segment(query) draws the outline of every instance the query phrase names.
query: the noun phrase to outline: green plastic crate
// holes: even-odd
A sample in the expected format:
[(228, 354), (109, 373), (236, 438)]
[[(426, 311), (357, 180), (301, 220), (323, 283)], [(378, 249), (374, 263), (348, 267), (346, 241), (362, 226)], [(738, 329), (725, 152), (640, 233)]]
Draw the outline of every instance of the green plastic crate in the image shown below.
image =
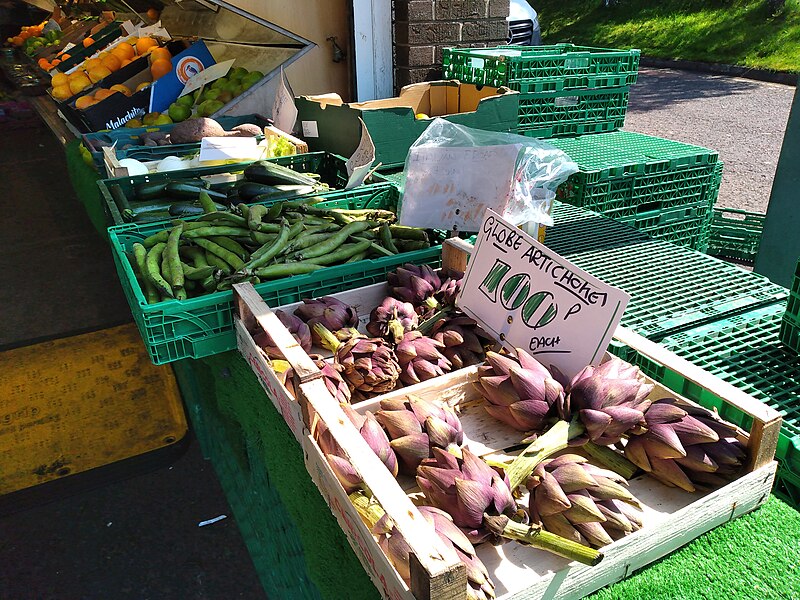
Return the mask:
[(764, 226), (765, 214), (726, 208), (715, 208), (711, 227), (708, 253), (714, 256), (736, 259), (749, 264), (753, 264), (758, 253)]
[[(558, 91), (574, 89), (591, 89), (632, 85), (637, 81), (640, 56), (640, 51), (636, 49), (625, 50), (590, 47), (563, 43), (536, 47), (502, 46), (490, 48), (466, 49), (444, 48), (442, 58), (444, 78), (493, 87), (506, 86), (516, 89), (515, 85), (522, 80), (547, 80), (541, 88), (529, 91)], [(559, 86), (552, 90), (553, 85)]]
[[(126, 297), (150, 358), (156, 364), (163, 364), (186, 358), (198, 358), (215, 354), (235, 348), (236, 342), (233, 327), (233, 295), (231, 291), (217, 292), (182, 301), (170, 300), (148, 305), (127, 255), (133, 244), (154, 233), (170, 227), (169, 222), (146, 225), (130, 224), (109, 228), (109, 239), (116, 268)], [(328, 267), (315, 272), (258, 284), (254, 287), (269, 305), (277, 306), (385, 281), (386, 273), (407, 262), (437, 266), (441, 265), (441, 244), (427, 249)], [(320, 207), (353, 209), (370, 208), (396, 209), (399, 199), (399, 192), (392, 186), (326, 194)]]
[[(148, 182), (165, 182), (225, 173), (240, 173), (250, 162), (237, 165), (223, 165), (135, 176), (100, 180), (98, 184), (106, 213), (108, 225), (121, 225), (125, 222), (109, 190), (109, 185), (119, 185), (130, 203), (136, 204), (134, 189), (137, 184)], [(321, 182), (329, 185), (332, 190), (343, 190), (348, 179), (344, 158), (324, 152), (315, 152), (267, 159), (280, 165), (288, 167), (298, 172), (319, 174)], [(381, 175), (374, 173), (366, 180), (364, 187), (388, 183)]]
[(779, 337), (782, 343), (796, 354), (800, 354), (800, 323), (791, 318), (785, 316), (782, 320), (779, 333)]
[[(782, 482), (776, 486), (776, 492), (798, 505), (800, 501), (800, 385), (800, 357), (779, 342), (779, 331), (786, 306), (785, 302), (778, 302), (719, 320), (690, 330), (665, 337), (658, 342), (662, 346), (748, 393), (782, 413), (784, 419), (775, 456), (781, 463), (779, 472)], [(628, 361), (639, 365), (645, 373), (668, 387), (709, 408), (716, 408), (722, 417), (746, 429), (751, 426), (751, 419), (733, 407), (723, 404), (718, 397), (685, 380), (681, 375), (641, 355), (626, 346), (616, 346), (611, 350)]]
[(632, 297), (622, 317), (622, 324), (648, 338), (656, 340), (668, 335), (760, 306), (772, 304), (787, 297), (786, 289), (771, 283), (768, 279), (701, 253), (661, 240), (650, 239), (647, 234), (588, 210), (556, 202), (552, 211), (555, 227), (548, 228), (545, 245), (605, 282), (623, 289)]
[(535, 93), (519, 94), (519, 133), (530, 137), (545, 138), (611, 132), (623, 126), (628, 103), (628, 86), (595, 90), (575, 90), (550, 93)]

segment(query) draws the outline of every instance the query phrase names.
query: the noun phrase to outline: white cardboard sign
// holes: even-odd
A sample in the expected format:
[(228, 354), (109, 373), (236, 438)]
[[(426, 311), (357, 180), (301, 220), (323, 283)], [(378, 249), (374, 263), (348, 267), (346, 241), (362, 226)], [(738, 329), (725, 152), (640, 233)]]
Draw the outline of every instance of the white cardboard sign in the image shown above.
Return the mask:
[(235, 58), (224, 62), (215, 64), (195, 74), (189, 79), (178, 97), (181, 97), (226, 75), (235, 61)]
[(522, 347), (546, 366), (555, 365), (570, 379), (586, 366), (600, 361), (631, 297), (623, 291), (608, 285), (569, 262), (489, 209), (480, 228), (458, 300), (458, 306), (488, 330), (493, 331), (505, 347)]
[(198, 160), (202, 162), (208, 161), (231, 160), (256, 160), (263, 158), (266, 148), (258, 146), (256, 137), (240, 137), (232, 136), (230, 137), (208, 137), (202, 138)]
[(280, 82), (276, 91), (272, 111), (272, 115), (273, 125), (282, 131), (291, 134), (294, 128), (298, 113), (294, 100), (294, 95), (282, 67), (281, 66), (280, 77)]
[(516, 161), (521, 148), (518, 144), (476, 147), (412, 147), (407, 160), (404, 192), (399, 220), (399, 224), (417, 227), (473, 232), (478, 230), (487, 208), (503, 214), (511, 198)]
[(375, 159), (375, 147), (366, 125), (363, 120), (359, 117), (361, 125), (361, 136), (359, 145), (351, 156), (346, 162), (346, 167), (348, 175), (348, 181), (344, 190), (350, 190), (364, 183), (369, 174)]

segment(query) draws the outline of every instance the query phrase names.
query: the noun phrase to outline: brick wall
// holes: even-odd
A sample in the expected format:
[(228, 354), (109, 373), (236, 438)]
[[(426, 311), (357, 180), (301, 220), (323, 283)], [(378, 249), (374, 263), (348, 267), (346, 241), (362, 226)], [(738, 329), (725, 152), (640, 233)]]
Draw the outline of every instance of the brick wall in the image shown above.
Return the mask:
[(441, 79), (442, 47), (483, 47), (504, 44), (507, 38), (507, 26), (506, 19), (509, 9), (509, 0), (394, 0), (395, 85), (397, 89), (412, 83)]

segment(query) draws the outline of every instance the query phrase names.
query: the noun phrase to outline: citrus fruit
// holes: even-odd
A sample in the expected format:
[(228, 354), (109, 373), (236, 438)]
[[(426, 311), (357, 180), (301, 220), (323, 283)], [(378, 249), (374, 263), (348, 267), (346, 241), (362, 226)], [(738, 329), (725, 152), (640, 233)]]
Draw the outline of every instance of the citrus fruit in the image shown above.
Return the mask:
[(137, 118), (134, 118), (129, 120), (125, 123), (124, 127), (129, 128), (138, 128), (143, 126), (143, 124), (141, 120)]
[(111, 70), (105, 66), (101, 65), (89, 70), (88, 75), (89, 79), (95, 84), (111, 74)]
[(99, 102), (116, 93), (119, 93), (118, 90), (106, 89), (101, 88), (96, 91), (94, 95), (95, 100)]
[(68, 85), (69, 79), (67, 75), (63, 73), (56, 73), (51, 80), (51, 84), (54, 88), (59, 86)]
[(149, 19), (153, 21), (155, 21), (159, 18), (160, 14), (159, 10), (153, 7), (151, 7), (147, 10), (146, 14)]
[(123, 68), (130, 64), (132, 61), (128, 59), (124, 59), (126, 60), (122, 60), (120, 68)]
[(122, 84), (118, 84), (111, 86), (110, 90), (114, 90), (118, 91), (126, 96), (131, 96), (132, 93), (130, 89), (126, 86)]
[(148, 49), (158, 45), (158, 41), (148, 37), (144, 37), (139, 39), (136, 43), (136, 51), (139, 55), (143, 55)]
[(51, 67), (54, 67), (60, 64), (61, 62), (61, 60), (57, 58), (51, 61)]
[(145, 126), (149, 126), (154, 124), (156, 120), (161, 114), (157, 112), (152, 112), (144, 115), (142, 121)]
[(97, 103), (97, 100), (91, 96), (87, 95), (81, 97), (76, 100), (75, 104), (75, 108), (79, 110), (83, 110)]
[(155, 47), (150, 50), (149, 55), (150, 53), (151, 59), (153, 61), (160, 59), (164, 59), (169, 60), (172, 58), (171, 54), (167, 48), (161, 47)]
[(164, 125), (173, 123), (171, 117), (166, 114), (160, 114), (152, 124), (157, 126)]
[(102, 59), (102, 64), (106, 67), (113, 72), (118, 70), (121, 66), (121, 60), (117, 56), (110, 54)]
[(79, 76), (71, 79), (69, 83), (69, 88), (73, 95), (78, 93), (91, 86), (93, 84), (88, 77), (84, 75)]
[(182, 96), (176, 100), (175, 104), (191, 108), (194, 103), (194, 99), (191, 94), (187, 94)]
[(54, 86), (52, 93), (52, 95), (55, 99), (63, 101), (71, 97), (73, 94), (68, 84), (64, 84), (62, 85)]
[(62, 62), (70, 59), (71, 57), (71, 55), (67, 53), (63, 53), (60, 58)]
[(94, 42), (94, 40), (90, 37), (88, 37), (83, 40), (83, 47), (86, 48), (93, 44)]
[(91, 58), (86, 60), (83, 64), (83, 68), (88, 71), (93, 68), (101, 65), (102, 64), (100, 59), (98, 58)]
[(179, 122), (183, 121), (187, 119), (191, 116), (191, 110), (189, 107), (175, 103), (170, 105), (168, 112), (169, 116), (173, 122)]
[(151, 82), (146, 81), (137, 85), (135, 89), (136, 92), (140, 91), (148, 87), (153, 83)]
[(172, 71), (172, 64), (170, 60), (164, 59), (158, 59), (153, 61), (150, 68), (153, 79), (156, 80)]
[(133, 47), (126, 42), (122, 42), (111, 50), (111, 54), (116, 55), (121, 61), (128, 60), (132, 59), (135, 55), (135, 51)]

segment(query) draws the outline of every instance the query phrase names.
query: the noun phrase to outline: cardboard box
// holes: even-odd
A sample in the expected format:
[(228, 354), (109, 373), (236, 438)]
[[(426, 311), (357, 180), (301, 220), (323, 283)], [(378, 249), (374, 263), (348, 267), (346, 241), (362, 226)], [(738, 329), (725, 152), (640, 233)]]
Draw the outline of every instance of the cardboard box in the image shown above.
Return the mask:
[[(62, 111), (69, 121), (80, 129), (88, 131), (98, 131), (104, 129), (115, 129), (124, 125), (129, 119), (142, 117), (149, 112), (164, 112), (169, 105), (176, 100), (183, 88), (180, 77), (176, 73), (176, 69), (184, 68), (188, 62), (201, 70), (214, 64), (214, 60), (203, 42), (198, 41), (172, 58), (173, 70), (156, 81), (151, 85), (129, 96), (114, 94), (95, 105), (83, 110), (75, 110), (74, 101), (62, 107)], [(104, 83), (119, 74), (126, 79), (114, 83), (121, 83), (133, 91), (140, 83), (152, 81), (148, 57), (142, 57), (104, 79), (102, 87), (107, 89), (112, 86)], [(171, 47), (181, 42), (171, 42), (167, 47)]]
[(326, 151), (350, 157), (357, 148), (361, 135), (360, 117), (366, 125), (376, 149), (376, 164), (381, 163), (381, 168), (402, 166), (411, 145), (429, 125), (430, 119), (418, 119), (414, 116), (421, 113), (430, 117), (443, 117), (454, 123), (480, 129), (503, 132), (516, 132), (518, 120), (519, 94), (505, 87), (495, 88), (451, 81), (438, 81), (410, 85), (403, 88), (399, 97), (358, 103), (344, 103), (337, 94), (298, 97), (294, 100), (298, 111), (297, 129), (312, 151)]

